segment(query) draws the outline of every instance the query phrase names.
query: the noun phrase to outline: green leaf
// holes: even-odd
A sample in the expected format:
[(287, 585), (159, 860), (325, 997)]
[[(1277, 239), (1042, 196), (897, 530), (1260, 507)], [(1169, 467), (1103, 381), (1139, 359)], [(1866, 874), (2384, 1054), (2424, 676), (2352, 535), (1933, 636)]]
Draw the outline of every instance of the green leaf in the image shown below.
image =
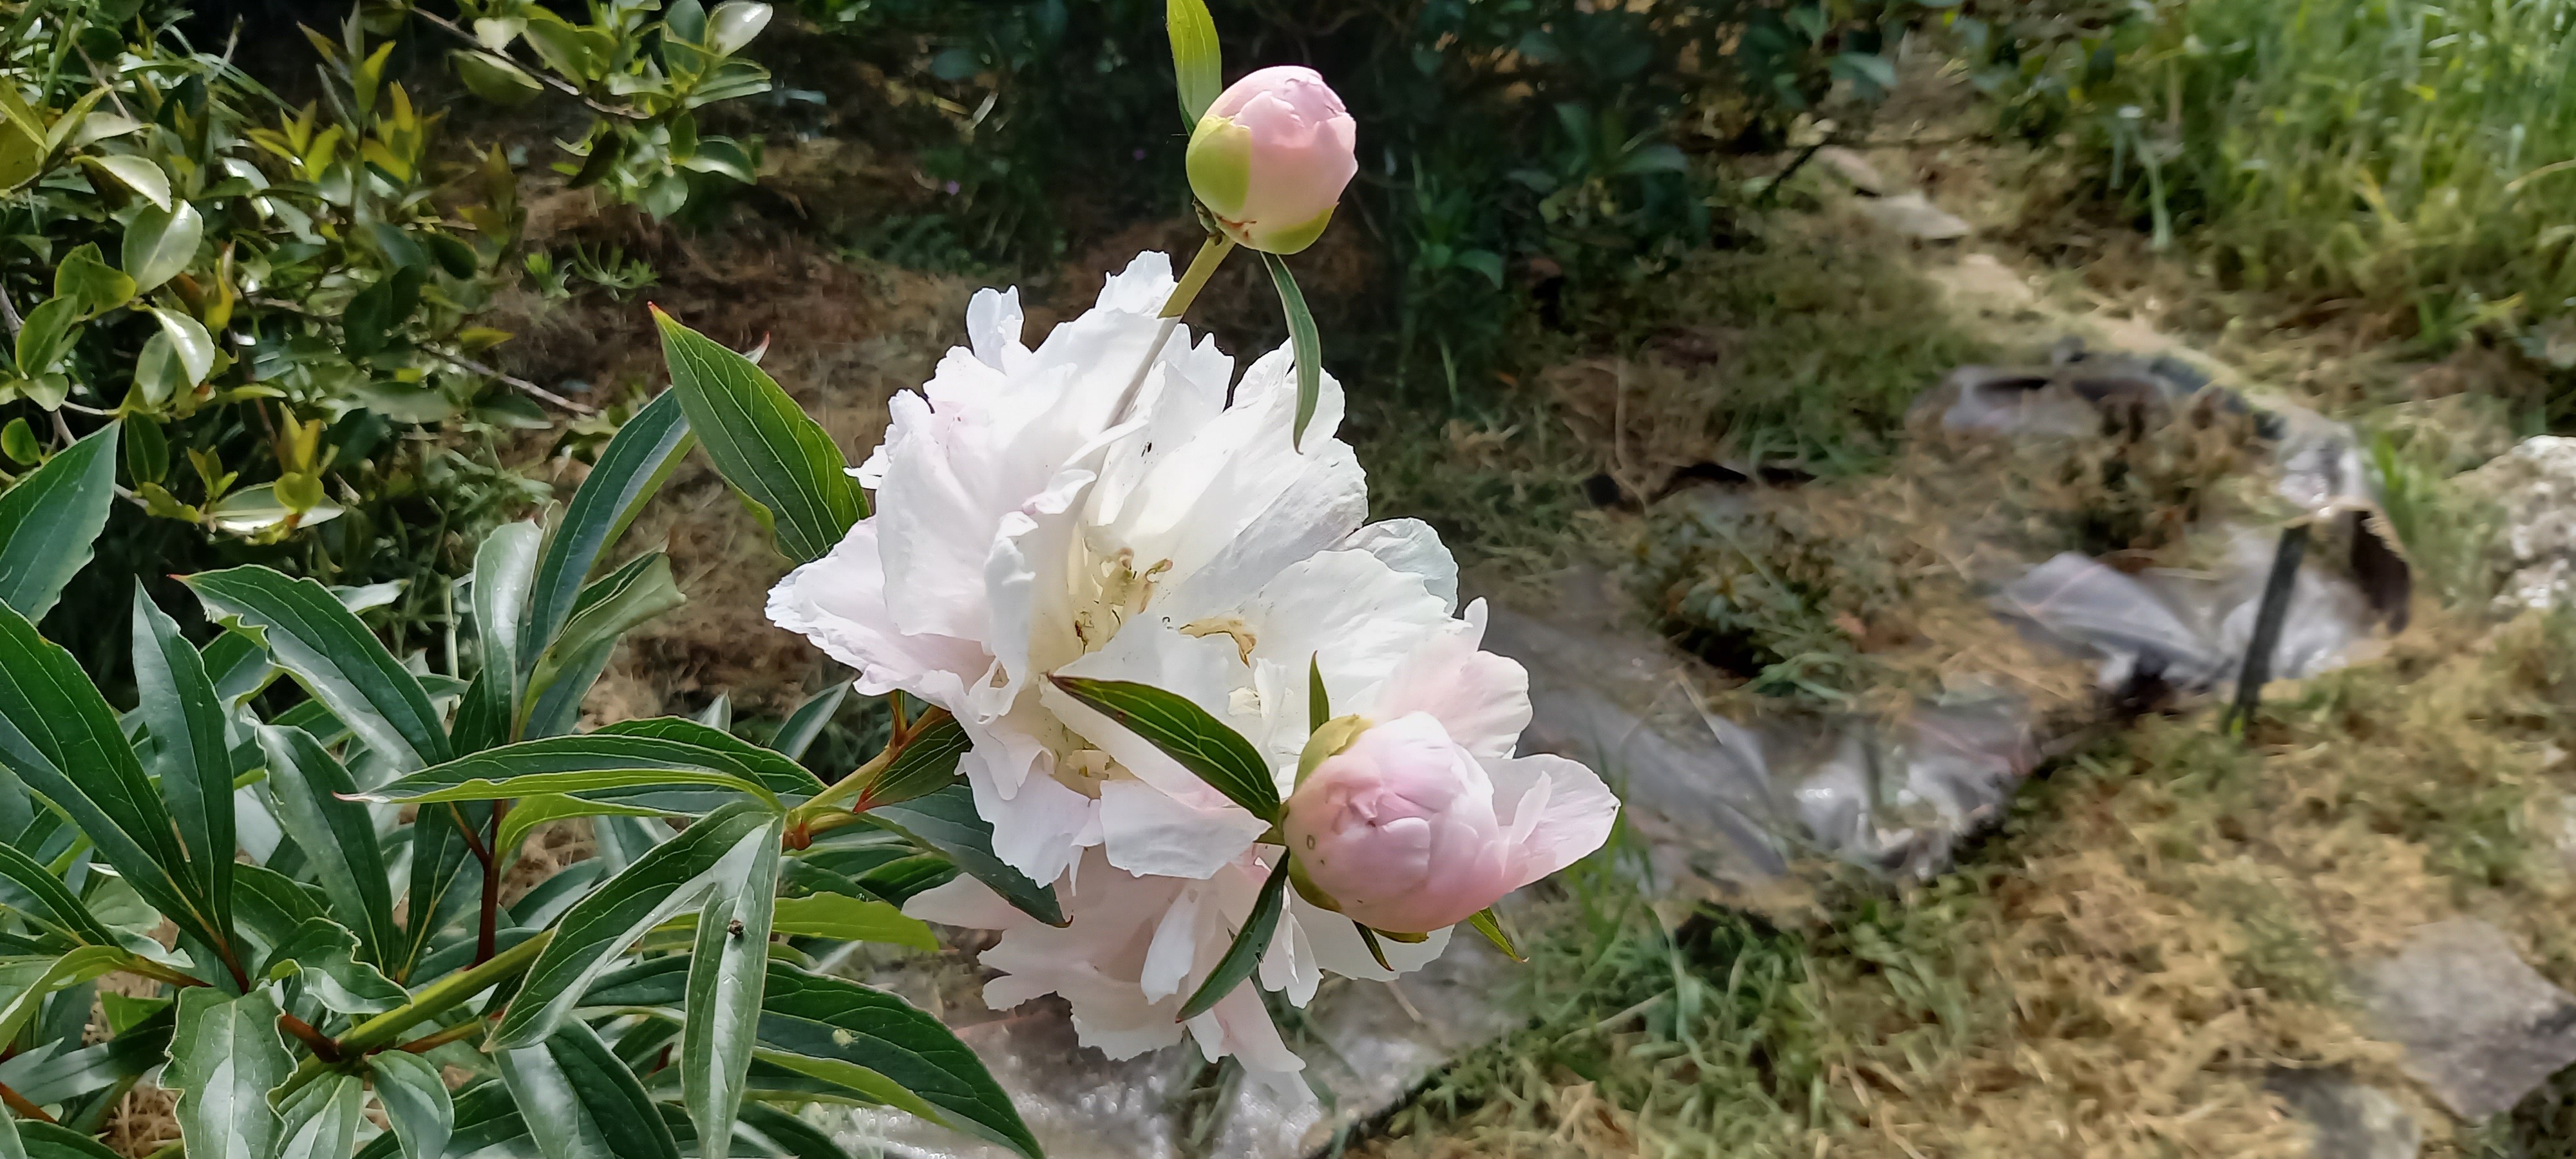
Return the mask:
[(358, 959), (358, 937), (346, 927), (323, 916), (306, 919), (285, 942), (272, 950), (260, 973), (273, 980), (300, 979), (308, 993), (331, 1011), (345, 1015), (382, 1013), (403, 1004), (409, 997), (405, 990), (371, 965)]
[(122, 306), (133, 298), (136, 291), (133, 279), (105, 263), (96, 244), (81, 245), (65, 256), (56, 269), (54, 280), (55, 297), (76, 300), (81, 316), (91, 317)]
[(825, 555), (868, 510), (865, 500), (833, 439), (766, 374), (747, 359), (656, 311), (665, 354), (688, 421), (722, 475), (769, 519), (780, 550), (800, 564)]
[(1284, 865), (1272, 870), (1257, 896), (1253, 910), (1214, 970), (1185, 1002), (1175, 1018), (1185, 1021), (1207, 1012), (1255, 972), (1274, 938), (1284, 906), (1285, 887), (1291, 876)]
[(167, 443), (160, 424), (150, 418), (134, 418), (132, 428), (126, 432), (125, 460), (129, 475), (136, 484), (157, 484), (167, 477), (168, 465)]
[(546, 794), (516, 799), (502, 822), (499, 849), (516, 850), (534, 828), (549, 822), (571, 818), (605, 816), (656, 817), (667, 815), (661, 809), (599, 801), (559, 794)]
[(1141, 737), (1241, 807), (1265, 822), (1277, 823), (1281, 804), (1275, 780), (1256, 748), (1240, 734), (1185, 697), (1140, 683), (1052, 676), (1053, 685)]
[(1482, 934), (1499, 950), (1516, 962), (1524, 962), (1528, 960), (1517, 947), (1514, 940), (1503, 925), (1497, 912), (1490, 906), (1470, 917), (1469, 923), (1476, 931)]
[(195, 892), (176, 824), (121, 731), (117, 717), (67, 652), (40, 636), (17, 612), (0, 606), (0, 764), (68, 817), (147, 904), (171, 919), (184, 932), (217, 947), (226, 944), (203, 899)]
[(459, 49), (452, 54), (459, 78), (469, 90), (482, 99), (504, 107), (518, 107), (543, 94), (543, 86), (537, 79), (505, 58), (491, 53)]
[(915, 736), (888, 766), (861, 793), (855, 807), (862, 811), (912, 800), (940, 791), (959, 781), (956, 769), (960, 757), (972, 746), (960, 723), (948, 716)]
[(559, 636), (537, 660), (527, 682), (520, 735), (531, 738), (555, 736), (571, 730), (581, 703), (624, 632), (680, 606), (686, 600), (675, 584), (666, 555), (657, 551), (643, 555), (583, 589)]
[(176, 820), (196, 888), (209, 900), (210, 921), (229, 938), (232, 927), (231, 880), (237, 854), (232, 756), (227, 743), (227, 719), (223, 704), (197, 650), (181, 637), (177, 624), (154, 604), (140, 583), (134, 586), (132, 621), (132, 657), (138, 693), (138, 713), (155, 740), (160, 787)]
[(657, 737), (620, 735), (604, 732), (527, 741), (478, 753), (410, 775), (363, 794), (367, 799), (403, 804), (498, 799), (555, 794), (601, 797), (622, 802), (637, 796), (622, 790), (657, 787), (706, 786), (751, 796), (773, 809), (779, 807), (778, 797), (748, 769), (723, 752)]
[(499, 672), (499, 679), (509, 680), (507, 699), (515, 715), (520, 679), (526, 671), (519, 663), (519, 650), (528, 625), (530, 604), (542, 535), (536, 523), (521, 521), (495, 529), (477, 549), (472, 575), (471, 601), (483, 672)]
[(52, 607), (64, 586), (92, 559), (92, 546), (104, 527), (115, 495), (114, 474), (119, 426), (109, 425), (73, 444), (0, 495), (0, 602), (33, 620), (42, 618)]
[(41, 959), (18, 962), (17, 966), (33, 975), (20, 985), (12, 978), (14, 993), (0, 1008), (0, 1041), (15, 1041), (39, 1012), (45, 999), (58, 991), (86, 982), (132, 961), (132, 955), (121, 948), (106, 946), (81, 946), (47, 962)]
[(707, 724), (676, 717), (657, 717), (628, 720), (605, 726), (589, 736), (638, 736), (671, 741), (717, 752), (733, 760), (752, 777), (785, 800), (812, 795), (825, 787), (819, 777), (797, 762), (773, 750), (761, 747)]
[(260, 630), (275, 661), (352, 730), (369, 749), (399, 769), (414, 769), (445, 762), (450, 754), (441, 719), (419, 682), (327, 588), (310, 579), (291, 579), (267, 567), (247, 566), (184, 577), (214, 618), (236, 628)]
[(719, 56), (729, 56), (743, 48), (764, 29), (773, 17), (771, 5), (753, 0), (724, 0), (709, 14), (703, 44)]
[(255, 739), (267, 760), (269, 775), (262, 785), (280, 823), (319, 871), (319, 882), (341, 922), (357, 932), (366, 960), (378, 963), (394, 962), (394, 952), (405, 944), (392, 919), (391, 887), (373, 821), (366, 806), (348, 798), (357, 788), (348, 770), (305, 731), (292, 727), (259, 726)]
[(209, 987), (182, 990), (179, 1000), (178, 1027), (160, 1085), (181, 1091), (176, 1113), (189, 1159), (272, 1159), (282, 1139), (283, 1121), (267, 1100), (267, 1093), (286, 1079), (294, 1062), (280, 1041), (276, 1027), (280, 1010), (261, 990), (233, 998)]
[(1331, 717), (1329, 696), (1320, 671), (1319, 654), (1310, 655), (1309, 706), (1310, 732), (1321, 728)]
[(775, 850), (784, 816), (754, 803), (743, 803), (722, 808), (654, 848), (565, 913), (554, 936), (533, 963), (495, 1032), (496, 1044), (511, 1048), (532, 1047), (557, 1031), (593, 979), (634, 940), (679, 911), (697, 903), (712, 883), (737, 877), (763, 856), (762, 845)]
[(817, 894), (800, 898), (783, 898), (776, 901), (774, 929), (783, 935), (819, 937), (839, 941), (859, 941), (898, 944), (929, 951), (939, 948), (936, 939), (926, 924), (903, 914), (897, 906), (886, 902), (831, 894)]
[(451, 1095), (438, 1067), (417, 1055), (393, 1049), (368, 1056), (378, 1095), (405, 1159), (442, 1159), (455, 1126), (455, 1110)]
[(1016, 908), (1049, 925), (1062, 926), (1068, 922), (1052, 889), (1038, 884), (994, 855), (991, 849), (991, 826), (976, 813), (970, 790), (961, 784), (900, 804), (875, 808), (862, 815), (867, 821), (900, 834), (926, 849), (948, 856), (964, 872), (992, 888)]
[(50, 372), (71, 350), (77, 339), (80, 322), (80, 301), (57, 297), (48, 299), (29, 310), (16, 337), (15, 358), (21, 374), (32, 377)]
[(25, 1148), (24, 1155), (29, 1159), (123, 1159), (122, 1155), (89, 1136), (59, 1125), (37, 1121), (24, 1121), (14, 1125)]
[(172, 210), (171, 189), (167, 174), (149, 158), (131, 154), (90, 155), (80, 159), (86, 164), (111, 176), (119, 183), (152, 204), (156, 209), (166, 212)]
[(591, 573), (681, 462), (693, 441), (677, 392), (666, 391), (631, 417), (610, 441), (548, 537), (516, 655), (523, 671), (531, 669), (570, 615)]
[(326, 918), (321, 901), (299, 883), (265, 866), (245, 864), (235, 869), (236, 913), (241, 930), (272, 947), (287, 945), (306, 921)]
[(16, 464), (31, 466), (40, 464), (44, 458), (43, 449), (28, 420), (23, 415), (11, 419), (4, 427), (0, 427), (0, 453)]
[(193, 206), (182, 201), (169, 209), (156, 207), (140, 210), (127, 226), (123, 237), (121, 266), (134, 281), (137, 293), (149, 293), (186, 269), (195, 258), (203, 232), (203, 219)]
[(757, 1037), (780, 864), (779, 841), (765, 832), (738, 873), (713, 880), (700, 913), (688, 978), (680, 1060), (684, 1100), (698, 1137), (701, 1159), (729, 1159), (733, 1124), (738, 1115)]
[(792, 760), (801, 761), (816, 739), (820, 737), (844, 702), (852, 687), (850, 681), (837, 681), (804, 701), (783, 722), (769, 745), (772, 749)]
[(1218, 33), (1204, 0), (1169, 0), (1167, 7), (1167, 27), (1174, 60), (1174, 68), (1185, 131), (1193, 129), (1223, 90)]
[(893, 996), (853, 982), (819, 976), (772, 963), (760, 1027), (763, 1060), (863, 1091), (924, 1118), (1004, 1145), (1035, 1159), (1041, 1148), (977, 1056), (934, 1017)]
[(213, 338), (201, 323), (194, 318), (178, 312), (155, 307), (150, 310), (162, 327), (162, 332), (185, 375), (185, 382), (189, 387), (204, 382), (212, 372), (217, 352)]
[(0, 903), (18, 917), (37, 922), (81, 944), (115, 947), (119, 941), (60, 879), (26, 853), (11, 844), (0, 844)]
[(742, 1124), (762, 1136), (787, 1159), (848, 1159), (847, 1155), (828, 1133), (784, 1110), (762, 1103), (748, 1103), (743, 1107)]
[(484, 801), (424, 806), (416, 810), (413, 824), (410, 875), (406, 890), (405, 936), (399, 961), (386, 964), (396, 978), (410, 979), (438, 933), (454, 923), (466, 907), (478, 900), (483, 870), (473, 855), (464, 830), (469, 827), (478, 835), (489, 831), (493, 805)]
[(280, 1110), (282, 1143), (276, 1154), (279, 1159), (344, 1159), (351, 1154), (363, 1114), (364, 1082), (355, 1075), (330, 1075), (299, 1090)]
[(526, 1127), (543, 1159), (678, 1159), (679, 1150), (663, 1118), (636, 1077), (586, 1024), (568, 1021), (556, 1032), (537, 1044), (501, 1050), (498, 1060), (504, 1081), (525, 1113)]
[(1291, 273), (1282, 257), (1265, 251), (1261, 256), (1279, 295), (1290, 332), (1298, 386), (1297, 401), (1291, 448), (1301, 448), (1303, 435), (1316, 410), (1320, 394), (1321, 355), (1319, 334), (1315, 322)]

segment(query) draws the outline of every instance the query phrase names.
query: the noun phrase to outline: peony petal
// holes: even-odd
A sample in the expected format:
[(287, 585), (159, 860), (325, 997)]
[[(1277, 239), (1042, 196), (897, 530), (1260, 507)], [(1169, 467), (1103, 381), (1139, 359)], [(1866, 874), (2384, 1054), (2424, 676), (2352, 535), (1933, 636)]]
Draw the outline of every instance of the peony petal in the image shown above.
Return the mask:
[(1026, 361), (1030, 353), (1021, 341), (1024, 318), (1017, 287), (1001, 291), (980, 289), (970, 301), (967, 313), (967, 327), (975, 357), (990, 367), (1007, 373), (1016, 369)]
[(1458, 596), (1458, 566), (1454, 557), (1430, 525), (1419, 519), (1403, 518), (1375, 522), (1361, 527), (1336, 545), (1338, 549), (1365, 551), (1380, 558), (1394, 570), (1422, 577), (1428, 590), (1441, 598), (1450, 610), (1456, 609)]
[(1453, 741), (1482, 759), (1495, 760), (1509, 757), (1533, 716), (1527, 671), (1515, 660), (1477, 649), (1481, 633), (1470, 621), (1452, 621), (1458, 628), (1425, 641), (1395, 666), (1365, 711), (1375, 719), (1388, 719), (1419, 712), (1437, 719)]
[(1184, 890), (1158, 923), (1145, 957), (1139, 980), (1143, 995), (1148, 1002), (1157, 1002), (1176, 993), (1192, 972), (1200, 939), (1199, 921), (1201, 892), (1197, 890)]
[(1430, 964), (1444, 952), (1452, 931), (1446, 928), (1431, 932), (1425, 941), (1416, 944), (1381, 938), (1381, 944), (1392, 970), (1378, 967), (1350, 918), (1315, 906), (1292, 893), (1289, 899), (1289, 915), (1309, 941), (1318, 967), (1334, 974), (1359, 979), (1389, 981)]
[(1576, 761), (1543, 754), (1484, 763), (1494, 783), (1497, 801), (1534, 802), (1540, 806), (1535, 819), (1516, 816), (1506, 822), (1519, 839), (1513, 851), (1515, 888), (1530, 884), (1564, 868), (1600, 849), (1607, 841), (1621, 803), (1596, 773)]
[(976, 757), (984, 750), (971, 750), (960, 766), (967, 769), (978, 813), (993, 826), (992, 845), (995, 856), (1041, 885), (1056, 882), (1082, 853), (1076, 839), (1093, 825), (1097, 803), (1046, 775), (1027, 776), (1014, 796), (1002, 797), (990, 774), (978, 774)]
[(1205, 1012), (1189, 1020), (1188, 1027), (1209, 1062), (1230, 1054), (1238, 1058), (1248, 1071), (1295, 1072), (1303, 1069), (1303, 1061), (1287, 1048), (1269, 1014), (1256, 986), (1246, 984), (1237, 987)]
[(888, 603), (878, 539), (879, 525), (874, 518), (860, 522), (825, 556), (795, 569), (769, 592), (767, 617), (779, 627), (804, 635), (826, 653), (858, 670), (861, 691), (874, 695), (899, 687), (917, 690), (928, 698), (977, 678), (990, 661), (974, 641), (939, 635), (906, 635), (895, 625)]
[(1220, 797), (1211, 802), (1202, 797), (1191, 801), (1180, 800), (1141, 780), (1117, 780), (1102, 784), (1099, 813), (1103, 830), (1103, 847), (1111, 865), (1129, 872), (1204, 880), (1238, 859), (1268, 827), (1267, 823)]
[(942, 884), (916, 894), (905, 902), (901, 912), (918, 920), (968, 928), (989, 929), (1008, 929), (1030, 920), (992, 889), (973, 877), (961, 874)]

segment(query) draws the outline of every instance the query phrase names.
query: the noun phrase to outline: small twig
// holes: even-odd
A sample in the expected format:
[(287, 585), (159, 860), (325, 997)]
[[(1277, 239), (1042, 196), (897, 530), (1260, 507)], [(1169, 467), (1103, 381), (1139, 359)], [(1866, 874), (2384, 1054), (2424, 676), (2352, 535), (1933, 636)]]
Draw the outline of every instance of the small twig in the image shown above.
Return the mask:
[(391, 1048), (407, 1053), (424, 1054), (441, 1046), (464, 1039), (482, 1030), (484, 1026), (482, 1019), (470, 1018), (456, 1025)]
[[(541, 68), (530, 68), (502, 52), (492, 52), (541, 82), (577, 99), (602, 114), (640, 121), (651, 120), (650, 116), (633, 110), (605, 104), (591, 97), (577, 86)], [(422, 19), (474, 45), (477, 50), (491, 52), (477, 37), (454, 23), (434, 13), (415, 7), (409, 11)]]
[(280, 1029), (305, 1043), (317, 1057), (328, 1063), (337, 1063), (341, 1057), (339, 1046), (332, 1038), (293, 1014), (281, 1012), (278, 1016), (277, 1023)]
[(477, 842), (488, 850), (484, 856), (475, 965), (492, 959), (496, 947), (498, 914), (502, 870), (500, 863), (502, 852), (498, 847), (498, 836), (502, 821), (509, 805), (508, 800), (494, 800), (491, 811), (492, 836), (488, 844)]
[(598, 414), (597, 408), (567, 398), (520, 377), (510, 375), (456, 353), (429, 346), (422, 346), (423, 350), (463, 370), (493, 378), (534, 397), (585, 416)]
[(54, 1117), (16, 1091), (5, 1084), (0, 1084), (0, 1101), (20, 1117), (52, 1124), (58, 1122)]

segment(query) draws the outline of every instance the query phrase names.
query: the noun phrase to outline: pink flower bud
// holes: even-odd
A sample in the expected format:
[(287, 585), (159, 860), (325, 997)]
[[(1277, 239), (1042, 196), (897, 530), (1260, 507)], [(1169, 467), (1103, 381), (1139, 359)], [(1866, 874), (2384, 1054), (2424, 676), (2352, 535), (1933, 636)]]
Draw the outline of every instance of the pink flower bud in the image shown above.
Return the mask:
[(1292, 854), (1314, 887), (1334, 901), (1343, 914), (1371, 928), (1400, 933), (1425, 933), (1463, 922), (1524, 882), (1516, 841), (1496, 815), (1493, 782), (1474, 755), (1456, 743), (1433, 716), (1419, 712), (1364, 730), (1338, 753), (1322, 760), (1289, 797), (1282, 826)]
[(1338, 97), (1312, 68), (1275, 65), (1246, 75), (1222, 93), (1198, 123), (1187, 151), (1187, 170), (1194, 191), (1234, 241), (1255, 249), (1281, 254), (1296, 253), (1311, 244), (1325, 228), (1339, 196), (1356, 173), (1355, 123)]

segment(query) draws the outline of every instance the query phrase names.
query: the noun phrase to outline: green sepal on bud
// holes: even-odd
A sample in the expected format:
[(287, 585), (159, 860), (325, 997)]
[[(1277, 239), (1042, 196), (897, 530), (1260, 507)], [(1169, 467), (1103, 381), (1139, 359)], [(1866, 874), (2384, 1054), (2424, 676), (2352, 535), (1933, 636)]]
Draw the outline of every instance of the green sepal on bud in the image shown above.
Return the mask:
[(1373, 722), (1362, 716), (1351, 714), (1329, 719), (1314, 730), (1301, 755), (1295, 784), (1301, 786), (1322, 762), (1347, 749)]

